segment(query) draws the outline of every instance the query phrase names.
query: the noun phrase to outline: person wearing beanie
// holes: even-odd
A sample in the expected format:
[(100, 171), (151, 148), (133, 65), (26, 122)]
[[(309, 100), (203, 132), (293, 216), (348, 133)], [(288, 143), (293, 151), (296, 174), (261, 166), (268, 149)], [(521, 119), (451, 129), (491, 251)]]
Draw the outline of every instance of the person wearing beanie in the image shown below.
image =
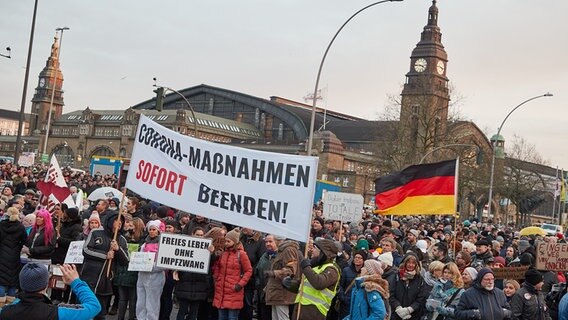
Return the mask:
[(379, 261), (370, 259), (365, 261), (364, 266), (361, 273), (361, 277), (356, 278), (352, 296), (352, 300), (350, 306), (349, 319), (353, 320), (374, 319), (385, 319), (390, 313), (390, 309), (388, 301), (390, 296), (389, 291), (389, 283), (380, 276), (383, 274), (383, 267)]
[(514, 319), (525, 320), (549, 320), (551, 319), (547, 305), (545, 302), (544, 294), (542, 292), (542, 288), (544, 284), (544, 279), (542, 274), (538, 271), (534, 269), (530, 269), (525, 272), (525, 281), (522, 286), (511, 299), (511, 309)]
[(0, 221), (0, 255), (3, 259), (0, 259), (0, 309), (5, 303), (10, 303), (15, 299), (16, 293), (16, 289), (18, 285), (18, 276), (22, 266), (20, 260), (20, 252), (27, 238), (27, 234), (25, 228), (19, 221), (19, 212), (16, 208), (12, 207), (7, 210), (8, 219), (4, 219)]
[[(146, 272), (138, 272), (138, 278), (136, 288), (137, 292), (136, 315), (137, 319), (159, 320), (160, 299), (165, 282), (165, 274), (163, 270), (154, 266), (153, 270)], [(152, 220), (147, 223), (146, 227), (148, 234), (139, 251), (157, 254), (159, 245), (160, 235), (165, 229), (164, 223), (160, 220)]]
[[(61, 220), (62, 224), (57, 237), (55, 250), (52, 256), (52, 264), (63, 264), (71, 242), (77, 240), (82, 231), (81, 222), (79, 216), (78, 208), (67, 208), (64, 212)], [(51, 293), (51, 298), (54, 302), (67, 301), (70, 295), (70, 290), (68, 286), (65, 291), (53, 289)]]
[(388, 284), (389, 284), (389, 288), (394, 288), (396, 284), (397, 279), (399, 270), (397, 266), (394, 266), (393, 261), (393, 257), (391, 252), (381, 253), (377, 259), (381, 264), (384, 270), (382, 277), (383, 279), (387, 280)]
[(79, 278), (75, 265), (62, 265), (60, 268), (63, 275), (63, 280), (66, 285), (70, 286), (77, 297), (79, 304), (75, 305), (60, 305), (52, 304), (46, 294), (49, 278), (49, 272), (46, 265), (38, 264), (32, 262), (25, 265), (19, 274), (19, 282), (21, 290), (18, 301), (4, 307), (0, 310), (0, 319), (86, 319), (91, 319), (100, 311), (101, 307), (95, 296), (86, 283)]
[[(338, 253), (338, 249), (332, 240), (319, 238), (314, 241), (313, 249), (311, 252), (311, 258), (304, 258), (300, 263), (300, 269), (303, 275), (303, 285), (297, 280), (288, 277), (283, 280), (283, 285), (293, 292), (297, 292), (301, 286), (303, 291), (297, 293), (296, 300), (297, 305), (293, 314), (293, 319), (308, 320), (325, 320), (331, 306), (332, 298), (336, 295), (340, 277), (340, 272), (339, 268), (334, 262)], [(318, 302), (308, 298), (313, 296)]]
[[(127, 266), (129, 262), (127, 244), (125, 237), (118, 231), (121, 230), (124, 223), (124, 217), (114, 211), (108, 210), (102, 222), (102, 228), (91, 230), (86, 239), (83, 249), (84, 262), (81, 271), (81, 276), (94, 292), (102, 307), (100, 312), (95, 319), (103, 319), (107, 313), (109, 298), (113, 293), (112, 280), (117, 265)], [(117, 232), (117, 239), (113, 240), (115, 229)], [(107, 271), (110, 263), (110, 273)]]
[(323, 218), (317, 216), (313, 218), (312, 225), (312, 229), (311, 227), (310, 238), (315, 239), (319, 237), (324, 237), (326, 236), (326, 232), (324, 228), (325, 223)]
[(355, 279), (361, 275), (361, 272), (367, 257), (367, 253), (362, 250), (358, 250), (354, 252), (350, 265), (346, 267), (342, 270), (339, 288), (337, 295), (337, 299), (339, 300), (340, 304), (339, 315), (339, 319), (344, 319), (349, 313), (351, 302), (351, 298), (353, 287), (355, 283)]
[(215, 284), (213, 306), (218, 309), (218, 315), (219, 319), (237, 319), (239, 312), (244, 306), (244, 288), (252, 276), (253, 269), (247, 254), (239, 240), (240, 238), (240, 230), (235, 228), (225, 234), (225, 250), (218, 259), (213, 275)]
[(512, 315), (506, 296), (501, 289), (495, 288), (495, 277), (492, 270), (488, 268), (483, 268), (478, 271), (477, 277), (472, 288), (467, 289), (462, 295), (455, 311), (455, 317), (458, 319), (494, 319), (498, 320), (507, 319), (511, 319)]
[(88, 236), (91, 231), (97, 229), (101, 228), (101, 221), (99, 215), (97, 211), (93, 211), (89, 217), (83, 221), (83, 230), (77, 240), (85, 240)]
[(395, 283), (394, 288), (391, 289), (390, 304), (393, 311), (391, 319), (396, 320), (406, 319), (419, 320), (424, 314), (426, 300), (432, 288), (425, 282), (421, 275), (421, 270), (419, 258), (413, 251), (408, 251), (404, 257), (399, 267), (399, 271)]
[(462, 277), (464, 282), (464, 288), (468, 288), (472, 286), (474, 282), (477, 278), (478, 272), (475, 268), (471, 267), (466, 267), (462, 273)]

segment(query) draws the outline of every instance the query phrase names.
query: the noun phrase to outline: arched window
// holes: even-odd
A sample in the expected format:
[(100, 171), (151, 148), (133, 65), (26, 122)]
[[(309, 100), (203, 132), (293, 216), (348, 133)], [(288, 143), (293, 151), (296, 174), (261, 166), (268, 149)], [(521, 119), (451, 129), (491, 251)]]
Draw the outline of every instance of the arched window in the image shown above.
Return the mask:
[(125, 148), (123, 146), (120, 150), (119, 155), (120, 157), (125, 158), (127, 157), (127, 153), (126, 155), (127, 152)]
[(115, 155), (114, 151), (109, 147), (107, 146), (97, 146), (91, 153), (90, 158), (92, 158), (94, 156), (107, 156), (114, 157)]
[(58, 162), (61, 167), (69, 166), (73, 166), (74, 164), (74, 153), (72, 149), (66, 143), (58, 145), (53, 149), (53, 154), (56, 158)]

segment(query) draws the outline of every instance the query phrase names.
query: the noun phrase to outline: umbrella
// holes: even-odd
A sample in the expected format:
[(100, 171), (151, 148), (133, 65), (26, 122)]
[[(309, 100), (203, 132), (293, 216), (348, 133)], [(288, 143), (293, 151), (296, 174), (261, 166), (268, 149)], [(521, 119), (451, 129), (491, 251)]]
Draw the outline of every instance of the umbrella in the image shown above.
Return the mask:
[(88, 196), (88, 200), (93, 201), (95, 201), (101, 199), (117, 198), (121, 200), (123, 195), (122, 192), (114, 188), (110, 187), (101, 187), (96, 189)]
[(519, 236), (538, 235), (546, 236), (547, 232), (543, 229), (539, 227), (531, 226), (533, 227), (527, 227), (521, 230), (519, 234), (521, 235)]

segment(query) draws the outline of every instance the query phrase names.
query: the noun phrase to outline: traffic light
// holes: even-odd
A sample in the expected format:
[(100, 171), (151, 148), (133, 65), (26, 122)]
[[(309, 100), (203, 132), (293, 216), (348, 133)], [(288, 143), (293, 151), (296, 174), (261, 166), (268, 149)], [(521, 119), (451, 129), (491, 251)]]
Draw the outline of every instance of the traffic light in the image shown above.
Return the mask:
[(153, 91), (156, 93), (156, 101), (155, 110), (160, 111), (160, 113), (163, 109), (164, 88), (165, 87), (157, 87), (157, 89)]

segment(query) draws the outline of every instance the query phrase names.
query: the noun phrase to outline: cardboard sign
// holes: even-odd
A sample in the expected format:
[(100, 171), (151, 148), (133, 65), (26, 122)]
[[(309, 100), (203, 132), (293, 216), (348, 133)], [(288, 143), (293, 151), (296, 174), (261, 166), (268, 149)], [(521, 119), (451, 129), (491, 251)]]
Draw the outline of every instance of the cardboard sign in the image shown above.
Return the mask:
[(492, 272), (493, 271), (495, 279), (509, 279), (513, 280), (524, 279), (525, 277), (525, 273), (528, 269), (528, 266), (523, 266), (521, 267), (511, 267), (491, 268)]
[(156, 254), (153, 252), (132, 252), (130, 255), (129, 265), (127, 271), (139, 271), (148, 272), (152, 271)]
[(159, 247), (156, 264), (158, 267), (175, 270), (205, 274), (209, 273), (210, 253), (208, 249), (211, 244), (211, 239), (197, 238), (175, 234), (169, 234), (163, 233), (160, 237)]
[(18, 157), (18, 165), (25, 167), (30, 167), (34, 165), (35, 153), (31, 152), (23, 152), (20, 155), (19, 159)]
[(359, 221), (362, 216), (364, 198), (358, 194), (345, 193), (329, 191), (325, 196), (323, 210), (323, 214), (327, 219), (336, 220), (344, 222)]
[(82, 241), (75, 241), (71, 242), (64, 261), (65, 264), (82, 264), (84, 259), (83, 254), (84, 241), (80, 240)]
[(311, 222), (312, 201), (315, 189), (318, 158), (314, 157), (257, 151), (193, 138), (168, 129), (141, 115), (126, 180), (126, 187), (144, 197), (165, 205), (189, 212), (196, 212), (208, 218), (269, 233), (278, 230), (279, 235), (299, 241), (307, 241)]
[(553, 243), (539, 242), (537, 245), (537, 258), (536, 269), (539, 270), (562, 271), (568, 271), (568, 244), (564, 243)]

